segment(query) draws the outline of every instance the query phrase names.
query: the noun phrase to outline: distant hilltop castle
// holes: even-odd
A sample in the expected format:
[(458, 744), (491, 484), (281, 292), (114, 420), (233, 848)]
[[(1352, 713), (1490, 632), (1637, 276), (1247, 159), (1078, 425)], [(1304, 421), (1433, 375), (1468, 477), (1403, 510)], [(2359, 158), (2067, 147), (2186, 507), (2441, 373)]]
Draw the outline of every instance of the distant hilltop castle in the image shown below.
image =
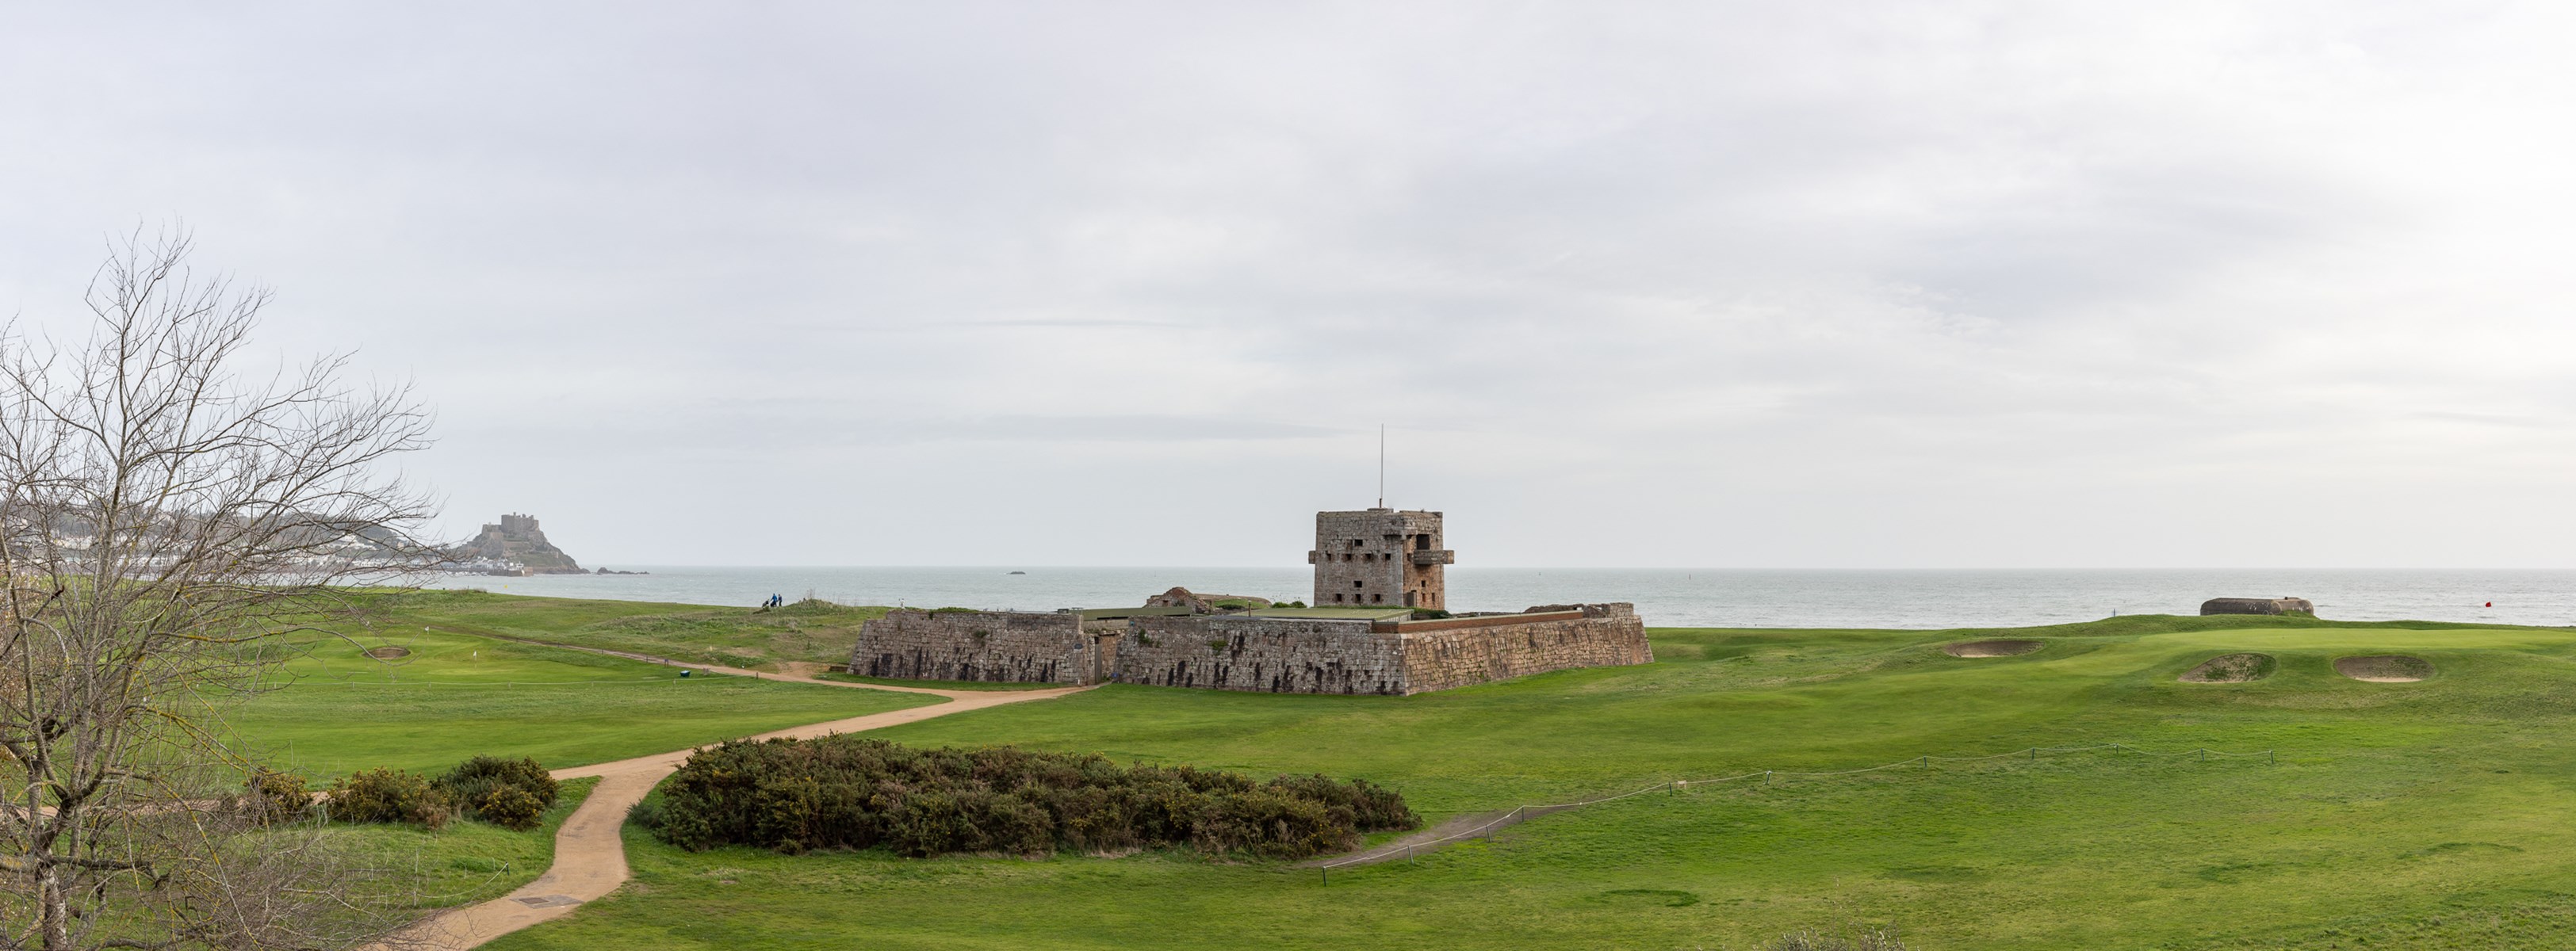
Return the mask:
[(1109, 682), (1243, 691), (1405, 695), (1570, 668), (1652, 663), (1653, 657), (1640, 620), (1629, 603), (1536, 606), (1517, 613), (1446, 611), (1443, 567), (1455, 562), (1442, 537), (1442, 512), (1377, 509), (1317, 513), (1313, 606), (1278, 606), (1260, 598), (1195, 594), (1179, 587), (1149, 598), (1143, 607), (1020, 612), (898, 610), (864, 624), (847, 669), (853, 673), (892, 678), (1085, 684)]
[(465, 570), (504, 575), (562, 574), (586, 573), (573, 558), (550, 543), (532, 515), (504, 514), (497, 524), (484, 524), (477, 538), (454, 550), (452, 554)]

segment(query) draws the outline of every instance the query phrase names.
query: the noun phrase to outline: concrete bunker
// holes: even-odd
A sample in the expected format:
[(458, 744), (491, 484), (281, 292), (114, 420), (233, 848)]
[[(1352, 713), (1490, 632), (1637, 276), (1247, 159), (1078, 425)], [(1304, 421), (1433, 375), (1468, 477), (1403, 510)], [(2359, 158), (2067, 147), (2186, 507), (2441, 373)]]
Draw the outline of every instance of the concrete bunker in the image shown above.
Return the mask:
[(2315, 606), (2309, 599), (2283, 596), (2269, 599), (2224, 597), (2207, 600), (2201, 605), (2200, 614), (2204, 616), (2215, 615), (2252, 615), (2315, 614)]

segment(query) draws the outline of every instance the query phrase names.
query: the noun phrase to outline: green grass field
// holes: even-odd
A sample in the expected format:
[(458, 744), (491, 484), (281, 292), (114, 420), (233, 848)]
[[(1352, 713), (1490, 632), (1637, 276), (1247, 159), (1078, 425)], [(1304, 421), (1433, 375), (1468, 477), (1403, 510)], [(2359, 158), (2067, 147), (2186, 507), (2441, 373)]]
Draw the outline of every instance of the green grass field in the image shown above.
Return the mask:
[[(332, 638), (305, 638), (303, 655), (281, 666), (269, 690), (219, 709), (239, 751), (259, 761), (321, 779), (375, 766), (440, 773), (472, 755), (533, 756), (553, 769), (658, 753), (792, 726), (936, 702), (920, 695), (703, 675), (681, 678), (673, 667), (423, 628), (425, 617), (395, 615), (355, 644)], [(390, 663), (367, 658), (361, 646), (406, 646), (411, 655)]]
[(680, 604), (509, 596), (471, 590), (422, 590), (382, 599), (377, 606), (386, 613), (376, 633), (397, 638), (425, 626), (444, 632), (503, 638), (519, 638), (630, 652), (685, 661), (780, 671), (785, 663), (846, 664), (861, 623), (884, 615), (886, 607), (854, 607), (807, 601), (770, 611)]
[(474, 820), (457, 819), (435, 832), (411, 825), (384, 824), (332, 825), (331, 834), (353, 844), (370, 857), (372, 867), (393, 870), (413, 889), (405, 905), (424, 911), (467, 904), (504, 895), (541, 875), (552, 864), (556, 831), (599, 781), (593, 778), (563, 781), (557, 800), (536, 828), (521, 833)]
[[(2279, 749), (2278, 761), (2085, 753), (1655, 794), (1533, 820), (1499, 837), (1402, 862), (1337, 872), (1326, 886), (1312, 869), (1175, 856), (902, 859), (867, 852), (784, 857), (740, 849), (684, 854), (629, 830), (636, 885), (573, 916), (493, 943), (495, 949), (634, 947), (1120, 948), (1752, 948), (1791, 930), (1892, 926), (1915, 948), (2470, 948), (2555, 946), (2576, 926), (2576, 748), (2576, 630), (2333, 624), (2296, 619), (2141, 617), (2011, 633), (2046, 639), (2045, 649), (2013, 658), (1959, 659), (1937, 649), (1987, 632), (1655, 630), (1657, 665), (1571, 672), (1412, 698), (1281, 696), (1125, 687), (907, 725), (879, 735), (916, 744), (1019, 744), (1267, 773), (1317, 771), (1394, 785), (1433, 818), (1759, 769), (1838, 770), (1908, 758), (2114, 742), (2160, 751)], [(2438, 673), (2422, 683), (2368, 684), (2335, 675), (2336, 656), (2402, 652), (2431, 660)], [(2246, 684), (2179, 684), (2175, 676), (2215, 654), (2271, 653), (2278, 672)]]

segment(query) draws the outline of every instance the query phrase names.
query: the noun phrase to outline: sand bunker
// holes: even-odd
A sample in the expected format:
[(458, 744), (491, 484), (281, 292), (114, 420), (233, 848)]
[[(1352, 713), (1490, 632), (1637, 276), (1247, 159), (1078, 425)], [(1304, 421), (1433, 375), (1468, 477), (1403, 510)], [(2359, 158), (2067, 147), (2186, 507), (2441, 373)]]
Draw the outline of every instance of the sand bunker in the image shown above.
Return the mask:
[(397, 646), (384, 646), (366, 650), (365, 655), (373, 659), (382, 660), (392, 660), (406, 657), (411, 653), (408, 648)]
[(2014, 640), (2008, 639), (1956, 643), (1944, 646), (1943, 651), (1953, 656), (1965, 658), (1981, 658), (2011, 656), (2034, 652), (2044, 646), (2044, 642), (2033, 640)]
[(2416, 682), (2428, 678), (2433, 672), (2432, 665), (2423, 659), (2404, 655), (2377, 655), (2339, 658), (2333, 664), (2338, 673), (2355, 680), (2378, 683)]
[(2235, 653), (2212, 658), (2184, 673), (2178, 679), (2183, 682), (2198, 683), (2241, 683), (2263, 679), (2272, 673), (2276, 665), (2273, 657), (2259, 653)]

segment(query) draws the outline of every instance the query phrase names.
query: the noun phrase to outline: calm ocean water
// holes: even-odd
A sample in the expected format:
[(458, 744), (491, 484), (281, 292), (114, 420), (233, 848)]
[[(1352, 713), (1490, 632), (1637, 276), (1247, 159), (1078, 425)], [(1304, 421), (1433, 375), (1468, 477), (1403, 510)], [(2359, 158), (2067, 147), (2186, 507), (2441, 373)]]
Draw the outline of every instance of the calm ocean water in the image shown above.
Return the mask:
[[(2193, 614), (2206, 598), (2299, 596), (2315, 601), (2320, 617), (2354, 620), (2404, 619), (2576, 626), (2576, 570), (1830, 570), (1522, 569), (1465, 567), (1447, 572), (1452, 610), (1517, 610), (1539, 603), (1632, 601), (1650, 626), (1940, 628), (2036, 625), (2098, 619), (2117, 613)], [(840, 603), (1035, 610), (1131, 605), (1178, 584), (1196, 591), (1289, 599), (1309, 595), (1310, 568), (1068, 568), (942, 567), (658, 567), (638, 576), (444, 577), (434, 587), (478, 587), (511, 594), (749, 606), (777, 593), (793, 600), (809, 594)]]

